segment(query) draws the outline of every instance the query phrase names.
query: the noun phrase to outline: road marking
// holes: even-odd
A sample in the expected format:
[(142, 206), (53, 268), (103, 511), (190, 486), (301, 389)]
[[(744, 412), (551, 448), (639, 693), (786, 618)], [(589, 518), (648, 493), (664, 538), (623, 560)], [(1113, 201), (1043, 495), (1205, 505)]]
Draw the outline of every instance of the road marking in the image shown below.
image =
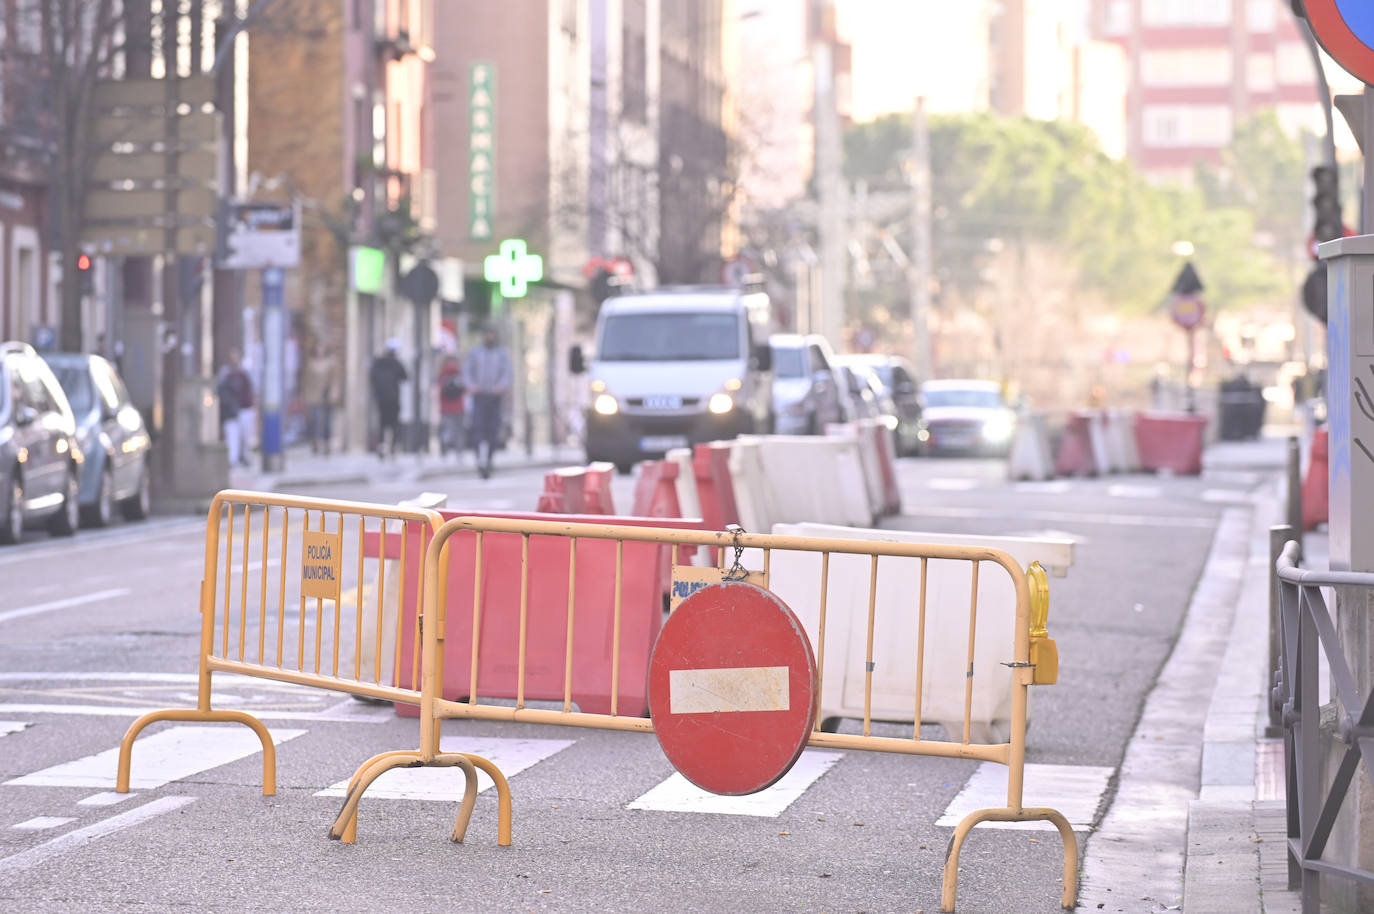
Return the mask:
[(787, 711), (789, 706), (789, 668), (785, 666), (712, 669), (669, 670), (669, 700), (671, 714), (762, 711)]
[[(70, 704), (50, 704), (0, 703), (0, 713), (47, 714), (136, 718), (162, 705), (117, 706)], [(251, 706), (235, 707), (230, 704), (229, 709), (247, 711), (260, 720), (267, 721), (378, 723), (392, 719), (393, 715), (389, 714), (384, 718), (359, 715), (338, 710), (332, 712), (327, 709), (319, 711), (260, 710)]]
[(1204, 490), (1201, 497), (1203, 502), (1217, 504), (1231, 504), (1235, 505), (1250, 504), (1254, 499), (1246, 492), (1233, 489), (1213, 489)]
[(1107, 487), (1107, 495), (1111, 497), (1142, 499), (1156, 499), (1162, 496), (1162, 487), (1158, 486), (1119, 484), (1112, 484)]
[[(120, 528), (104, 531), (83, 531), (76, 541), (44, 539), (8, 546), (0, 556), (0, 566), (60, 555), (65, 559), (76, 553), (103, 549), (144, 540), (169, 539), (184, 529), (197, 528), (204, 529), (205, 519), (169, 518), (164, 520), (141, 522), (138, 527)], [(179, 538), (172, 542), (179, 551), (184, 547), (184, 540)]]
[(28, 722), (10, 721), (6, 721), (0, 720), (0, 737), (13, 733), (22, 731), (30, 725)]
[(0, 623), (22, 617), (128, 595), (131, 591), (127, 588), (113, 588), (82, 595), (33, 605), (0, 613)]
[[(462, 800), (466, 780), (456, 768), (417, 767), (392, 769), (378, 778), (366, 792), (365, 797), (371, 799), (427, 800), (448, 802)], [(446, 737), (441, 740), (440, 747), (442, 752), (461, 752), (479, 755), (493, 762), (508, 779), (573, 744), (574, 740)], [(345, 797), (349, 781), (343, 780), (317, 792), (314, 796), (329, 797)], [(493, 786), (487, 775), (478, 771), (479, 792)]]
[[(1059, 810), (1076, 831), (1091, 829), (1096, 812), (1114, 769), (1107, 767), (1060, 765), (1028, 763), (1025, 767), (1023, 798), (1027, 806), (1049, 807)], [(982, 808), (1000, 808), (1006, 805), (1008, 768), (997, 763), (985, 762), (980, 765), (935, 825), (954, 827), (969, 813)], [(1047, 821), (1015, 822), (985, 821), (978, 828), (1006, 828), (1024, 830), (1051, 830), (1056, 827)]]
[(1051, 481), (1021, 481), (1014, 484), (1013, 488), (1018, 492), (1030, 494), (1063, 494), (1072, 490), (1074, 484), (1065, 480), (1055, 480)]
[(77, 820), (73, 817), (39, 816), (10, 826), (18, 830), (46, 830), (67, 824)]
[(105, 836), (135, 825), (193, 802), (197, 798), (185, 796), (169, 796), (154, 800), (144, 805), (84, 828), (78, 829), (16, 854), (0, 859), (0, 875), (25, 870)]
[(122, 794), (111, 792), (102, 792), (84, 798), (78, 801), (76, 805), (83, 806), (91, 806), (98, 807), (115, 805), (133, 797), (133, 793)]
[(697, 787), (677, 772), (628, 805), (629, 809), (660, 811), (738, 815), (776, 818), (844, 756), (841, 752), (808, 749), (804, 751), (792, 769), (773, 785), (758, 793), (742, 796), (725, 796), (714, 794)]
[[(153, 789), (261, 752), (261, 744), (257, 736), (246, 727), (176, 726), (135, 741), (133, 749), (130, 787), (136, 789)], [(76, 787), (114, 788), (119, 751), (117, 747), (103, 752), (57, 765), (5, 782), (7, 786)], [(272, 732), (274, 745), (279, 745), (308, 731), (281, 729)]]
[(969, 519), (1008, 519), (1031, 520), (1060, 523), (1080, 523), (1119, 526), (1156, 526), (1170, 528), (1190, 528), (1213, 530), (1217, 524), (1217, 518), (1198, 516), (1081, 513), (1056, 511), (976, 508), (922, 505), (920, 509), (921, 516)]
[(937, 477), (926, 480), (926, 488), (943, 491), (969, 491), (979, 487), (981, 482), (977, 479), (966, 477)]

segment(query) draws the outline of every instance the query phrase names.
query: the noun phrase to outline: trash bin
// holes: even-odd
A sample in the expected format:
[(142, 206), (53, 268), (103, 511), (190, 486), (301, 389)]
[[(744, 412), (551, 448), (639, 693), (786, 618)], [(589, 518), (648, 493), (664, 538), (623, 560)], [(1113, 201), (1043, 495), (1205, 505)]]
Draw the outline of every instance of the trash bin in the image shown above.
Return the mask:
[(1230, 441), (1253, 439), (1259, 436), (1263, 424), (1265, 405), (1262, 389), (1252, 384), (1246, 377), (1238, 376), (1222, 381), (1219, 386), (1219, 420), (1218, 435), (1221, 440)]

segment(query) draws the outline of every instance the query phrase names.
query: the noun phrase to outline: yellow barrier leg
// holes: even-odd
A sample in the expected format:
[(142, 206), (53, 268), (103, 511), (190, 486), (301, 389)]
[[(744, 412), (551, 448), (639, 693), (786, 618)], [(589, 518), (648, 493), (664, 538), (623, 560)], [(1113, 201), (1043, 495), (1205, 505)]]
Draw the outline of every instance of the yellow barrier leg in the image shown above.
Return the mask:
[(398, 767), (419, 767), (423, 764), (417, 751), (390, 751), (373, 757), (363, 764), (355, 774), (351, 782), (344, 806), (328, 834), (331, 840), (341, 840), (347, 843), (355, 843), (358, 806), (363, 794), (375, 779), (388, 770)]
[(1025, 821), (1046, 820), (1052, 822), (1060, 832), (1065, 852), (1061, 906), (1067, 909), (1075, 908), (1077, 895), (1077, 840), (1071, 826), (1065, 817), (1056, 810), (1048, 808), (1024, 808), (1018, 811), (1009, 808), (975, 810), (962, 819), (950, 840), (942, 883), (941, 911), (950, 914), (955, 911), (957, 888), (959, 855), (963, 842), (974, 826), (983, 821)]
[(472, 761), (462, 754), (440, 754), (430, 764), (438, 766), (458, 766), (464, 771), (466, 783), (464, 796), (459, 809), (451, 835), (451, 841), (461, 844), (465, 836), (474, 810), (478, 791), (476, 770)]
[(147, 713), (131, 724), (121, 742), (117, 768), (116, 793), (129, 793), (131, 757), (133, 744), (140, 732), (150, 724), (160, 721), (213, 722), (230, 722), (245, 724), (258, 735), (263, 748), (263, 795), (268, 796), (276, 794), (275, 766), (275, 747), (268, 730), (262, 722), (246, 712), (227, 710), (169, 709)]
[(469, 753), (463, 753), (471, 762), (491, 777), (496, 787), (498, 795), (498, 846), (508, 846), (512, 845), (512, 802), (508, 781), (502, 772), (488, 759)]

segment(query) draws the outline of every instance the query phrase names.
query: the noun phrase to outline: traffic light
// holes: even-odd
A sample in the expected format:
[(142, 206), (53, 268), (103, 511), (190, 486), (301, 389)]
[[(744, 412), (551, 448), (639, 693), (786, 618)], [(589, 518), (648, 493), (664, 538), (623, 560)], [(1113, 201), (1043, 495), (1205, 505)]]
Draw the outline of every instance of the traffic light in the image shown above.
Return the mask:
[(1314, 265), (1303, 284), (1302, 291), (1303, 304), (1311, 314), (1324, 324), (1327, 319), (1327, 305), (1328, 299), (1327, 268), (1325, 262)]
[(1314, 187), (1314, 194), (1312, 199), (1313, 211), (1313, 236), (1317, 243), (1321, 243), (1342, 237), (1344, 230), (1339, 193), (1339, 182), (1337, 169), (1327, 166), (1318, 166), (1313, 168), (1311, 173)]
[(76, 269), (79, 285), (80, 293), (84, 296), (92, 294), (94, 289), (93, 264), (92, 258), (87, 253), (79, 253), (76, 262)]

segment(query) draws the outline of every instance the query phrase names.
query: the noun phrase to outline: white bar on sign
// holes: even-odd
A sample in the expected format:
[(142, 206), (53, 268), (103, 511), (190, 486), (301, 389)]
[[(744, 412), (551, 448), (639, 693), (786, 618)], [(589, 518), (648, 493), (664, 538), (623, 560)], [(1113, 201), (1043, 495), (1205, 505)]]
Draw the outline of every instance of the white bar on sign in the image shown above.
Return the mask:
[(756, 711), (784, 711), (789, 709), (789, 668), (785, 666), (671, 670), (669, 674), (670, 712), (674, 714)]

